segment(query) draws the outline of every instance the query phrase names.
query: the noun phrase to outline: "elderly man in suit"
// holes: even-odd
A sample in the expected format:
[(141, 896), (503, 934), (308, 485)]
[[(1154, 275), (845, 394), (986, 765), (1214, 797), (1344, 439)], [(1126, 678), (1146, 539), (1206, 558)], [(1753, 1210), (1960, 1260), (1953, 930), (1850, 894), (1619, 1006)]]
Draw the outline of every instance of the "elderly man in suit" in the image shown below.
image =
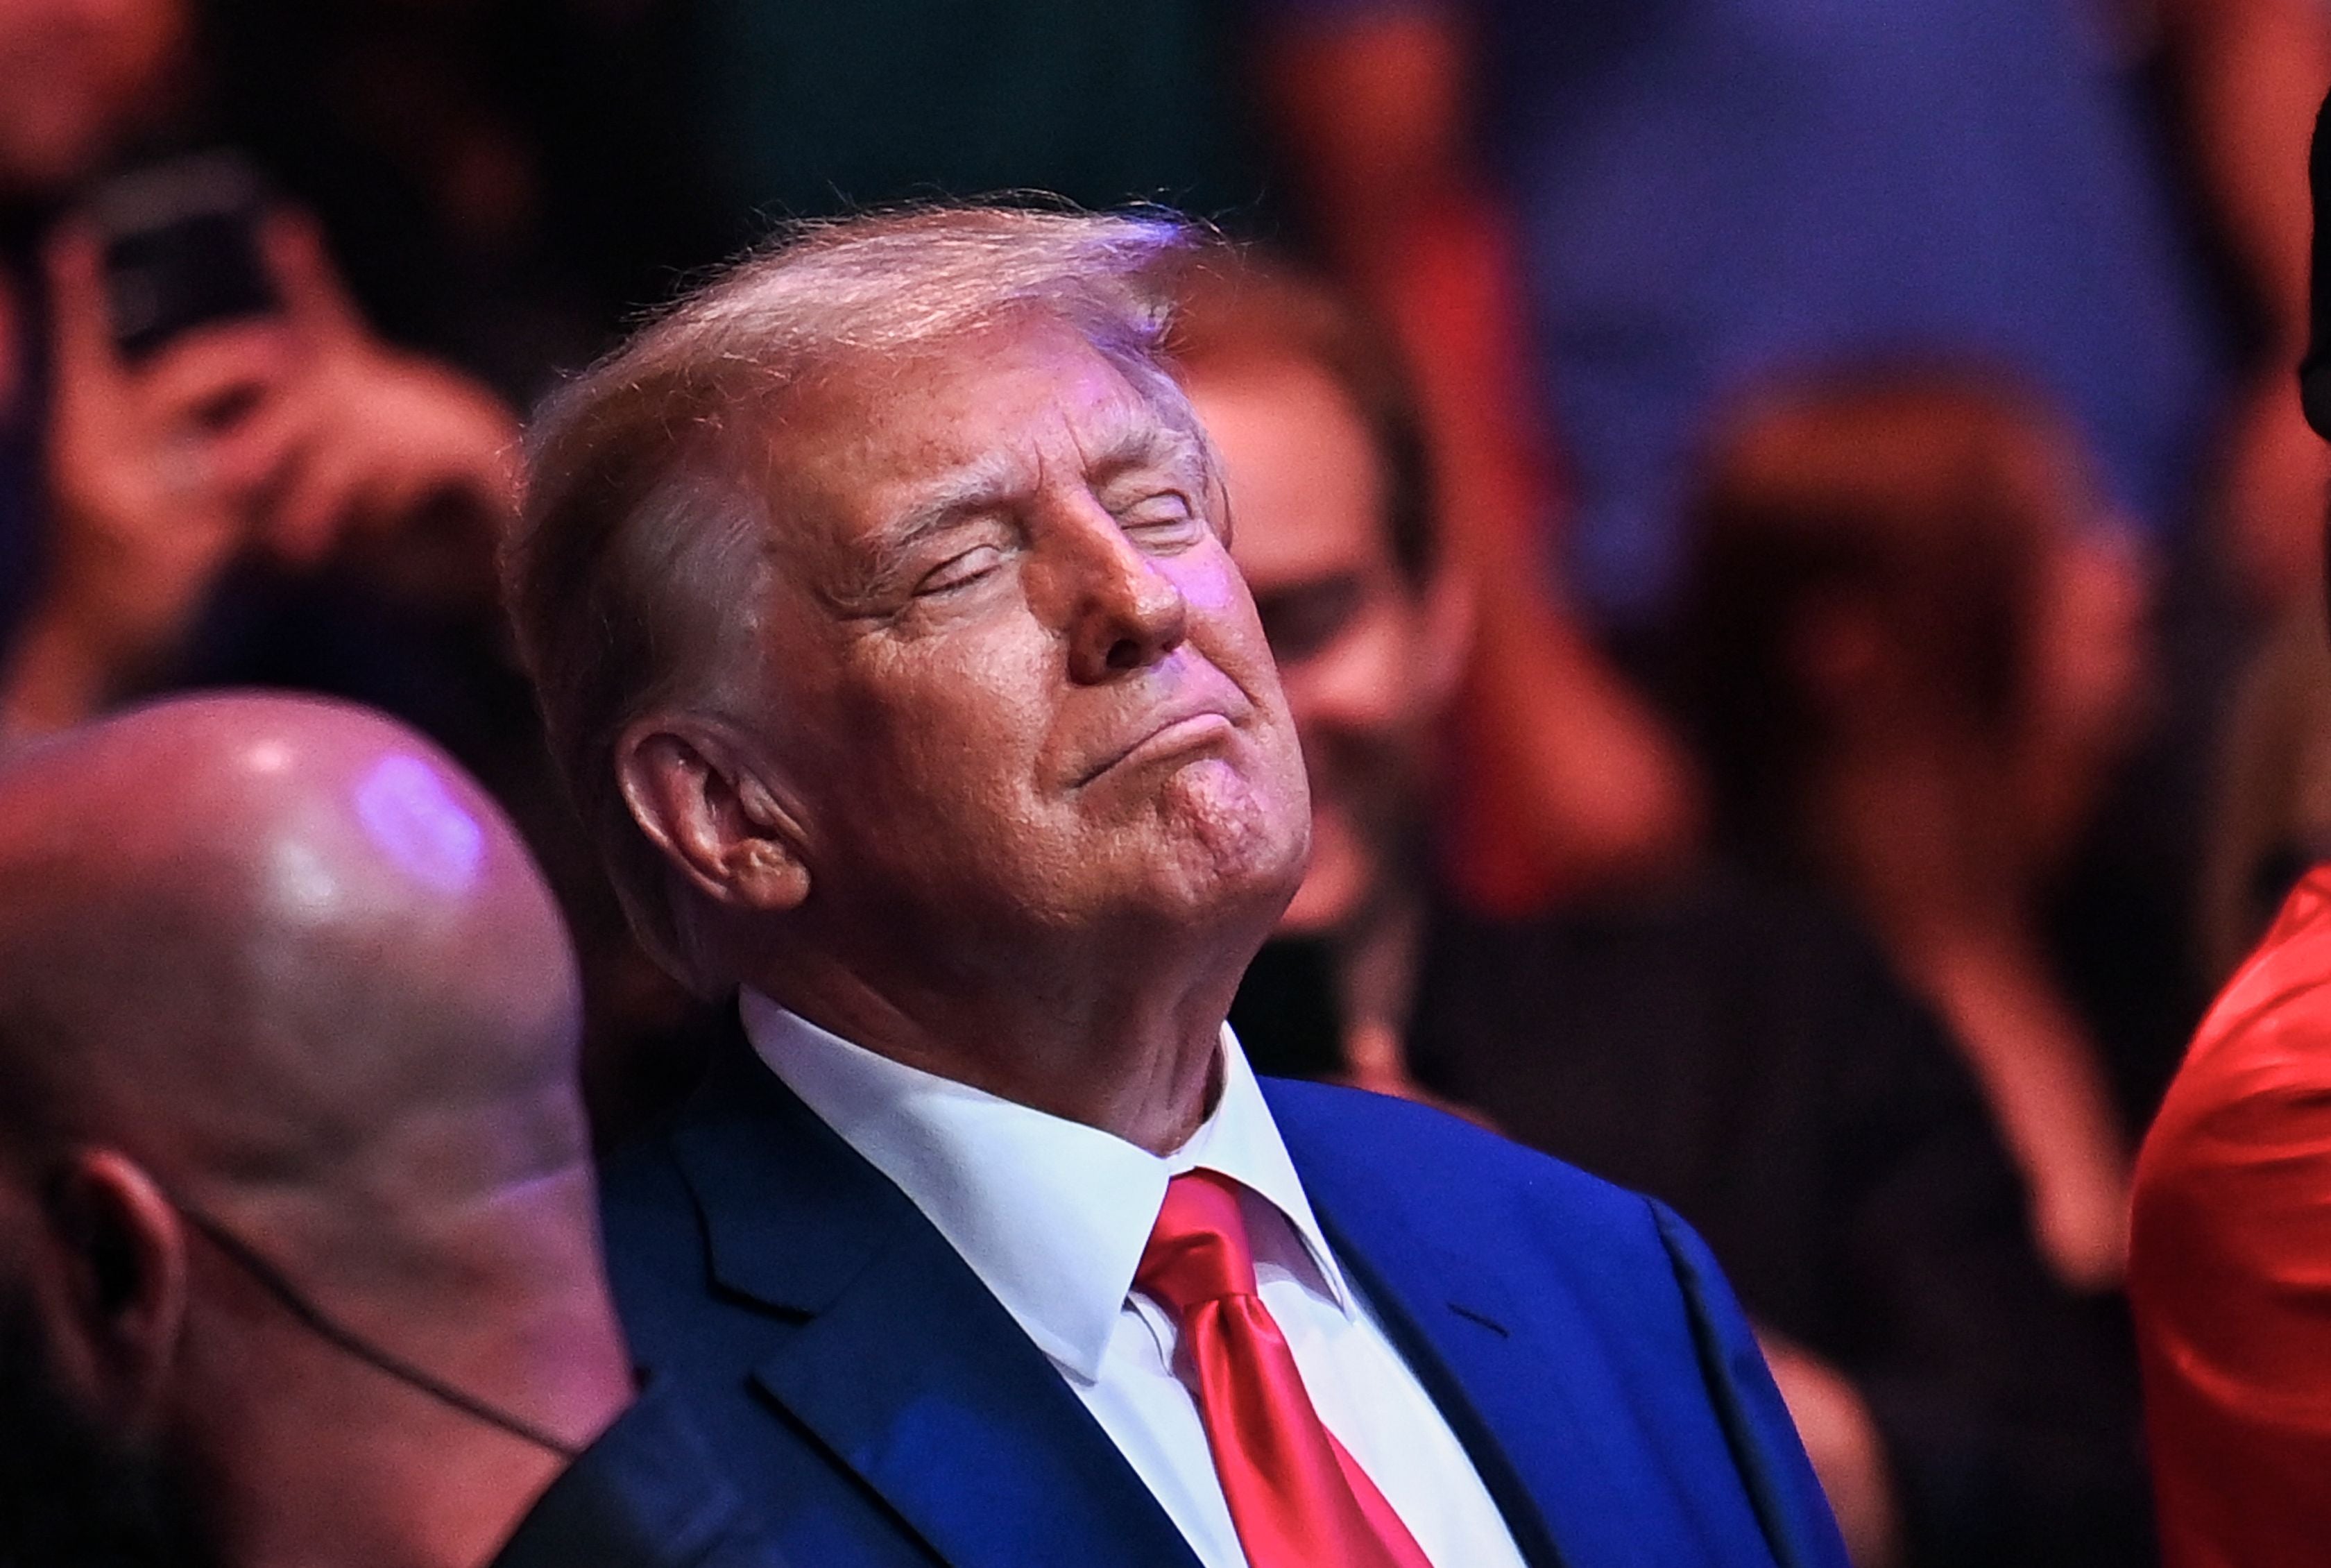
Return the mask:
[(1223, 1022), (1240, 974), (1302, 877), (1308, 832), (1302, 759), (1251, 602), (1226, 550), (1230, 520), (1209, 442), (1157, 355), (1172, 280), (1204, 247), (1163, 220), (929, 209), (819, 226), (709, 286), (566, 391), (537, 429), (528, 516), (510, 546), (509, 595), (556, 751), (651, 947), (701, 992), (737, 995), (737, 1037), (671, 1129), (610, 1173), (604, 1203), (617, 1303), (644, 1361), (685, 1389), (796, 1560), (839, 1565), (1514, 1565), (1837, 1563), (1842, 1553), (1789, 1422), (1729, 1293), (1697, 1240), (1667, 1211), (1423, 1107), (1342, 1089), (1258, 1081)]

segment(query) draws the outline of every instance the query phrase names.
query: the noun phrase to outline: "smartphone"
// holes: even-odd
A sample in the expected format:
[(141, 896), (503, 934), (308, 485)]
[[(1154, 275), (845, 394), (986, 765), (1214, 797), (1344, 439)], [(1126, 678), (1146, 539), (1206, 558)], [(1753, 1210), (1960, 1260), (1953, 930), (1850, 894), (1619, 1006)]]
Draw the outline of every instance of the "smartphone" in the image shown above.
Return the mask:
[(221, 151), (182, 156), (116, 174), (100, 184), (86, 205), (100, 238), (114, 337), (127, 358), (145, 359), (192, 328), (273, 313), (281, 307), (261, 249), (261, 227), (268, 204), (268, 187), (257, 169), (235, 153)]

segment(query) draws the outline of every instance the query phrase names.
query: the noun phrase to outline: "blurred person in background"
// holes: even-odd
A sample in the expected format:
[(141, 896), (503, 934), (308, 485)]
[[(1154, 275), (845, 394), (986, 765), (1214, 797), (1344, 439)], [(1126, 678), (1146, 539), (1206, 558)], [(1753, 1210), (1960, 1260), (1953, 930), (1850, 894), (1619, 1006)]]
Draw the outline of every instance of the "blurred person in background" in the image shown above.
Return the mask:
[[(2264, 935), (2296, 884), (2317, 862), (2331, 858), (2331, 664), (2326, 658), (2326, 607), (2320, 595), (2304, 594), (2278, 624), (2236, 694), (2222, 754), (2202, 929), (2212, 985), (2227, 981)], [(2317, 438), (2331, 431), (2331, 337), (2324, 302), (2331, 298), (2331, 250), (2319, 236), (2331, 180), (2331, 155), (2319, 116), (2307, 160), (2317, 227), (2311, 277), (2312, 329), (2300, 377), (2301, 406)], [(2324, 495), (2319, 487), (2312, 499), (2319, 513)]]
[[(0, 191), (7, 215), (0, 387), (10, 441), (4, 525), (16, 598), (0, 632), (0, 719), (17, 731), (59, 727), (200, 665), (202, 620), (234, 568), (258, 562), (295, 577), (357, 559), (384, 595), (403, 591), (431, 601), (490, 600), (491, 543), (515, 502), (514, 420), (490, 395), (446, 369), (391, 348), (373, 336), (339, 289), (314, 228), (289, 212), (252, 210), (223, 220), (242, 231), (184, 266), (250, 270), (245, 299), (195, 307), (158, 342), (126, 338), (124, 280), (96, 223), (97, 176), (155, 149), (201, 144), (201, 74), (191, 15), (177, 0), (24, 0), (0, 12)], [(162, 186), (161, 204), (194, 199), (188, 189)]]
[(773, 1568), (776, 1561), (666, 1388), (638, 1397), (602, 1270), (587, 1136), (575, 1079), (580, 991), (557, 908), (509, 823), (440, 752), (376, 714), (316, 699), (216, 696), (173, 699), (17, 747), (0, 765), (0, 1563), (32, 1564), (564, 1568), (575, 1563)]
[(2020, 1184), (1952, 1041), (1844, 919), (1821, 903), (1736, 872), (1714, 873), (1664, 894), (1502, 921), (1465, 913), (1432, 872), (1441, 750), (1435, 742), (1464, 659), (1470, 588), (1438, 532), (1420, 424), (1393, 354), (1352, 312), (1301, 276), (1256, 260), (1186, 282), (1172, 345), (1180, 375), (1225, 464), (1238, 558), (1277, 659), (1311, 781), (1314, 853), (1302, 885), (1241, 992), (1233, 1022), (1264, 1068), (1458, 1101), (1523, 1141), (1670, 1201), (1702, 1228), (1740, 1288), (1859, 1563), (2140, 1563), (2149, 1556), (2130, 1377), (2080, 1307), (2050, 1279), (2029, 1233)]
[(2165, 1563), (2175, 1568), (2240, 1568), (2317, 1563), (2331, 1533), (2331, 1505), (2322, 1482), (2331, 1458), (2331, 1318), (2322, 1282), (2330, 1265), (2331, 1107), (2331, 880), (2318, 866), (2300, 879), (2260, 946), (2241, 967), (2208, 1015), (2146, 1137), (2136, 1166), (2129, 1288), (2142, 1361), (2149, 1449)]
[[(2331, 1532), (2331, 1498), (2322, 1484), (2331, 1449), (2331, 1302), (2323, 1287), (2331, 1261), (2331, 879), (2319, 865), (2305, 871), (2265, 936), (2208, 1012), (2144, 1143), (2136, 1174), (2129, 1290), (2143, 1361), (2148, 1435), (2165, 1561), (2174, 1568), (2240, 1568), (2317, 1562)], [(2331, 258), (2320, 238), (2331, 204), (2331, 104), (2316, 128), (2310, 159), (2317, 236), (2312, 341), (2299, 375), (2307, 419), (2320, 436), (2331, 440)], [(2307, 655), (2308, 688), (2326, 701), (2320, 632)]]
[[(1666, 697), (1685, 614), (1689, 464), (1712, 414), (1770, 375), (1869, 354), (1974, 354), (2003, 364), (2055, 402), (2098, 457), (2100, 485), (2136, 549), (2163, 564), (2164, 693), (2149, 735), (2117, 780), (2047, 917), (2066, 984), (2100, 1036), (2136, 1119), (2148, 1115), (2210, 989), (2193, 936), (2225, 694), (2258, 634), (2314, 580), (2317, 498), (2330, 466), (2307, 436), (2284, 371), (2305, 331), (2306, 188), (2295, 152), (2331, 74), (2331, 14), (2317, 0), (1937, 0), (1932, 4), (1595, 0), (1549, 7), (1518, 0), (1273, 0), (1258, 23), (1260, 90), (1295, 194), (1324, 253), (1412, 351), (1435, 447), (1466, 456), (1447, 486), (1450, 534), (1460, 553), (1539, 573), (1652, 693)], [(1519, 855), (1512, 826), (1463, 860), (1477, 905), (1514, 910), (1562, 891), (1563, 879)]]
[[(334, 198), (334, 219), (375, 190), (374, 166), (331, 121), (290, 125), (275, 109), (332, 90), (433, 146), (461, 144), (465, 119), (423, 137), (435, 100), (423, 91), (392, 115), (395, 83), (359, 92), (334, 75), (250, 91), (252, 9), (169, 0), (16, 0), (0, 7), (0, 730), (52, 730), (155, 690), (251, 683), (324, 691), (388, 709), (448, 747), (511, 811), (547, 864), (586, 954), (590, 1091), (612, 1134), (652, 1110), (690, 1070), (684, 1002), (637, 951), (542, 756), (530, 693), (509, 657), (495, 597), (491, 550), (515, 505), (517, 421), (478, 379), (382, 337), (348, 297), (313, 221), (272, 174), (222, 155), (222, 133), (254, 128), (270, 155), (297, 149), (290, 175)], [(197, 249), (179, 242), (168, 271), (128, 274), (109, 223), (127, 190), (166, 213), (208, 198), (221, 180), (240, 184)], [(485, 310), (468, 271), (425, 248), (391, 246), (357, 223), (368, 265), (415, 268), (381, 293), (399, 308), (416, 291), (462, 320), (498, 316), (531, 344), (515, 309)], [(166, 290), (230, 286), (232, 311), (195, 318), (162, 341), (124, 335), (124, 302), (140, 282)], [(550, 365), (516, 340), (494, 349), (448, 319), (408, 309), (407, 322), (519, 383), (538, 385)], [(339, 7), (309, 7), (267, 58), (321, 71), (328, 53), (300, 54), (299, 43), (357, 27)], [(429, 76), (411, 47), (372, 62)]]
[(2127, 1141), (2104, 1062), (2053, 971), (2039, 922), (2047, 888), (2135, 727), (2145, 689), (2144, 580), (2108, 523), (2076, 436), (2040, 404), (1983, 373), (1905, 367), (1839, 371), (1752, 400), (1716, 442), (1696, 510), (1689, 687), (1713, 780), (1721, 839), (1731, 853), (1839, 898), (1876, 937), (1898, 974), (1947, 1021), (2029, 1189), (2033, 1237), (2068, 1288), (2105, 1293), (2117, 1288), (2125, 1260)]
[[(688, 38), (699, 6), (683, 0), (193, 0), (200, 14), (217, 127), (324, 225), (353, 292), (383, 335), (451, 362), (523, 408), (608, 346), (627, 315), (668, 297), (679, 277), (759, 235), (755, 199), (728, 202), (709, 190), (709, 159), (689, 136), (703, 100), (689, 78)], [(856, 14), (870, 39), (884, 33), (861, 6), (727, 6), (722, 13)]]
[[(2305, 182), (2291, 157), (2331, 76), (2331, 19), (2314, 0), (1944, 0), (1909, 13), (1875, 3), (1809, 11), (1774, 0), (1540, 7), (1496, 0), (1280, 0), (1263, 10), (1262, 90), (1323, 247), (1417, 358), (1425, 415), (1452, 449), (1527, 455), (1559, 439), (1573, 493), (1554, 545), (1594, 624), (1613, 631), (1672, 626), (1689, 559), (1685, 472), (1709, 413), (1780, 368), (1878, 351), (1965, 350), (2000, 359), (2059, 401), (2100, 457), (2105, 492), (2141, 535), (2159, 540), (2190, 526), (2221, 441), (2242, 575), (2260, 597), (2288, 598), (2290, 567), (2312, 558), (2307, 489), (2321, 474), (2283, 373), (2305, 337)], [(1481, 480), (1460, 497), (1480, 509), (1525, 507), (1507, 526), (1546, 529), (1557, 510), (1546, 494)], [(2207, 223), (2221, 235), (2253, 324), (2246, 344), (2198, 237)], [(2181, 136), (2196, 189), (2155, 146), (2164, 127)]]
[(2222, 988), (2260, 941), (2299, 880), (2317, 863), (2331, 859), (2331, 660), (2326, 658), (2326, 627), (2324, 604), (2298, 606), (2274, 629), (2229, 698), (2225, 734), (2210, 796), (2212, 809), (2197, 928), (2203, 974)]

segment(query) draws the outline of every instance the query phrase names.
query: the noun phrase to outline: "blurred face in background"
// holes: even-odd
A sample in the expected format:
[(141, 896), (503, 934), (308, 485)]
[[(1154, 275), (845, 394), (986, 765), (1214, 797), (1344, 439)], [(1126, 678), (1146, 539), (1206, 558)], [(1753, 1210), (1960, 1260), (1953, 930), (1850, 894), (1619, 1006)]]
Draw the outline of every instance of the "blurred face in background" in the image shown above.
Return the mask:
[(1750, 835), (1786, 832), (1810, 843), (1830, 841), (1847, 820), (1815, 780), (1916, 778), (1927, 798), (1951, 801), (1955, 830), (2002, 844), (2025, 871), (2047, 870), (2074, 845), (2143, 715), (2150, 667), (2149, 583), (2141, 545), (2104, 500), (2079, 432), (2041, 402), (1987, 371), (1933, 366), (1845, 370), (1800, 386), (1780, 386), (1717, 447), (1698, 512), (1698, 603), (1689, 619), (1715, 769), (1744, 817), (1769, 815), (1784, 794), (1792, 826), (1751, 822)]
[(20, 197), (56, 193), (91, 171), (138, 119), (154, 109), (157, 94), (178, 60), (187, 41), (187, 15), (181, 0), (0, 0), (0, 195)]
[(1387, 477), (1367, 425), (1350, 396), (1324, 371), (1299, 360), (1252, 358), (1195, 366), (1185, 387), (1223, 462), (1233, 522), (1233, 555), (1252, 593), (1283, 683), (1309, 776), (1313, 819), (1311, 863), (1280, 928), (1288, 935), (1329, 934), (1365, 914), (1408, 874), (1433, 724), (1448, 696), (1463, 639), (1439, 591), (1413, 581), (1394, 555), (1386, 527)]

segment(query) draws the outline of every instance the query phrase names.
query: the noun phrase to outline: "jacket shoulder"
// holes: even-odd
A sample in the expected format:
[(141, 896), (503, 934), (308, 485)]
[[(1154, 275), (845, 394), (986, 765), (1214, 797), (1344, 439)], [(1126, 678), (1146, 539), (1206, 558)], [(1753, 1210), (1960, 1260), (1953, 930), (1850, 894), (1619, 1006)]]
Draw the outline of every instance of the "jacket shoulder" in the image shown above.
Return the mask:
[[(1432, 1303), (1467, 1301), (1460, 1314), (1497, 1323), (1533, 1356), (1536, 1374), (1599, 1427), (1611, 1453), (1622, 1449), (1622, 1430), (1639, 1438), (1632, 1484), (1669, 1472), (1678, 1455), (1697, 1456), (1679, 1494), (1644, 1493), (1646, 1508), (1676, 1507), (1735, 1542), (1759, 1536), (1773, 1563), (1843, 1568), (1844, 1556), (1793, 1426), (1737, 1303), (1698, 1236), (1666, 1206), (1432, 1107), (1325, 1085), (1269, 1081), (1264, 1088), (1298, 1170), (1349, 1262), (1360, 1261), (1427, 1323)], [(1482, 1364), (1467, 1383), (1527, 1472), (1563, 1476), (1576, 1468), (1560, 1433), (1542, 1430), (1542, 1384), (1508, 1389), (1513, 1368)], [(1590, 1534), (1603, 1524), (1574, 1516), (1571, 1526)]]
[(1356, 1089), (1296, 1080), (1264, 1079), (1264, 1093), (1300, 1170), (1337, 1184), (1405, 1198), (1409, 1203), (1487, 1217), (1527, 1215), (1536, 1225), (1556, 1221), (1585, 1228), (1618, 1231), (1657, 1247), (1651, 1201), (1554, 1157), (1528, 1148), (1470, 1120), (1430, 1106)]

